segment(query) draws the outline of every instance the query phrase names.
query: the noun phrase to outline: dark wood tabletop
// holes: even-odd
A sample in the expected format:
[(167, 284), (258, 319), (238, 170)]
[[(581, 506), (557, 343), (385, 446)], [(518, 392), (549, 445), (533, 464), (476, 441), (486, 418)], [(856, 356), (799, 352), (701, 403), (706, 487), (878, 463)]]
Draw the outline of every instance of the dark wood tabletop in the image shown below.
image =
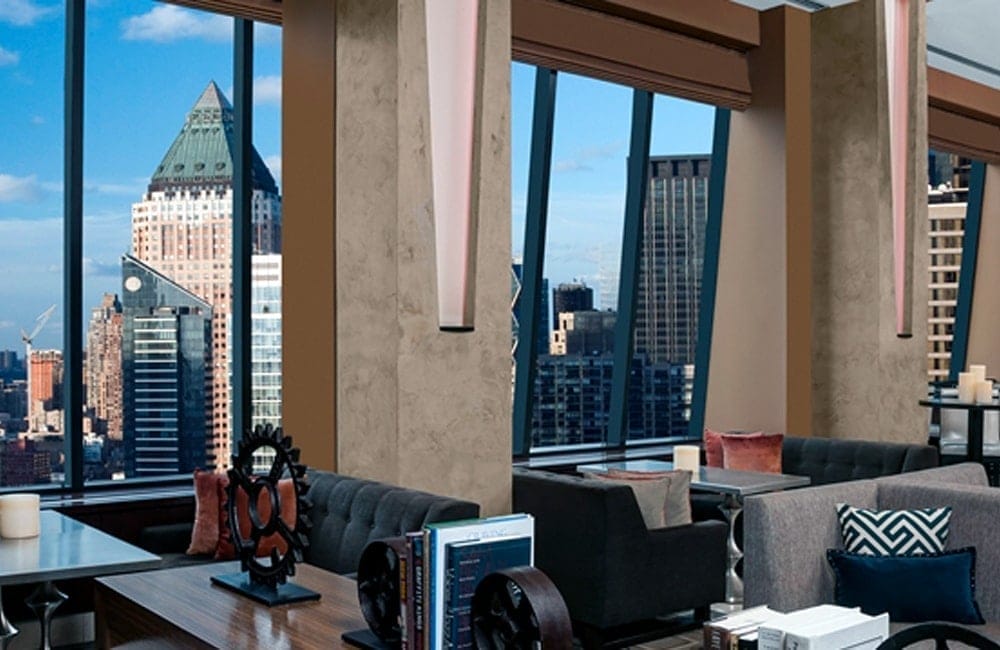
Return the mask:
[(96, 580), (96, 608), (97, 644), (99, 648), (123, 646), (130, 648), (320, 648), (343, 647), (340, 637), (344, 631), (366, 628), (358, 604), (356, 582), (307, 564), (296, 565), (296, 575), (289, 581), (319, 592), (322, 599), (316, 601), (269, 607), (210, 583), (210, 576), (240, 571), (238, 562), (216, 563), (108, 577)]

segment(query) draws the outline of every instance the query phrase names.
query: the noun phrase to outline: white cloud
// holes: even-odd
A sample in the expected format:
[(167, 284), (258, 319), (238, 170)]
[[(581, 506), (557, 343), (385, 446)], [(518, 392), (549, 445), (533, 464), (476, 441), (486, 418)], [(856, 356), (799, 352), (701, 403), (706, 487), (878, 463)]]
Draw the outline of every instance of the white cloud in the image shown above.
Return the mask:
[(116, 278), (120, 276), (121, 272), (121, 263), (115, 261), (111, 262), (103, 261), (88, 257), (84, 257), (82, 261), (83, 263), (83, 272), (85, 276), (92, 277), (111, 277)]
[(117, 183), (109, 183), (95, 182), (91, 181), (84, 184), (84, 190), (101, 194), (139, 197), (145, 190), (145, 184), (138, 184), (134, 185)]
[(233, 22), (231, 18), (215, 14), (205, 15), (173, 5), (164, 4), (155, 7), (147, 13), (130, 17), (122, 21), (123, 40), (150, 41), (162, 43), (195, 38), (213, 41), (229, 41), (233, 35)]
[(56, 12), (58, 8), (54, 6), (42, 7), (32, 0), (2, 0), (0, 3), (0, 22), (5, 22), (19, 26), (28, 26), (33, 24), (40, 19)]
[(0, 46), (0, 67), (12, 65), (16, 65), (20, 59), (20, 54), (17, 52), (8, 50)]
[(271, 172), (278, 184), (281, 185), (282, 167), (282, 158), (280, 154), (264, 157), (264, 162)]
[(0, 202), (19, 202), (36, 201), (40, 199), (42, 195), (42, 188), (35, 175), (21, 177), (5, 174), (0, 174)]
[(273, 104), (280, 105), (282, 96), (281, 83), (281, 75), (271, 75), (269, 76), (262, 76), (254, 78), (254, 86), (253, 91), (255, 104)]
[(34, 125), (41, 125), (45, 124), (45, 118), (39, 115), (36, 115), (31, 118), (31, 123)]
[(592, 171), (591, 163), (612, 158), (624, 151), (625, 141), (618, 140), (613, 142), (580, 149), (574, 152), (571, 158), (556, 161), (552, 168), (555, 173), (582, 171)]

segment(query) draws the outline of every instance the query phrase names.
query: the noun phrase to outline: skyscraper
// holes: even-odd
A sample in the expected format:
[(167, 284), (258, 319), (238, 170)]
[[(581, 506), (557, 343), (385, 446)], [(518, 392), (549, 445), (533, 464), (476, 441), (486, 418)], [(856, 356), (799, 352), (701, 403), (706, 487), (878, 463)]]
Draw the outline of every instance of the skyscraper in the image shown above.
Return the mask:
[(122, 440), (122, 330), (123, 324), (122, 305), (116, 294), (105, 293), (100, 306), (92, 310), (87, 335), (87, 354), (84, 367), (86, 390), (86, 403), (93, 419), (93, 432), (115, 440)]
[(125, 465), (125, 478), (175, 474), (213, 466), (206, 456), (209, 399), (212, 322), (212, 307), (208, 303), (134, 257), (125, 255), (122, 262), (123, 286), (122, 301), (123, 315), (122, 359)]
[(252, 425), (272, 424), (275, 428), (282, 425), (281, 378), (282, 360), (281, 305), (282, 255), (253, 255), (252, 260), (252, 299), (251, 303), (252, 335)]
[[(188, 114), (184, 125), (157, 168), (141, 201), (132, 207), (132, 251), (134, 256), (210, 305), (212, 316), (211, 349), (211, 387), (207, 458), (210, 463), (226, 466), (230, 455), (230, 391), (228, 351), (232, 287), (232, 235), (234, 123), (232, 107), (215, 83), (211, 82)], [(281, 231), (281, 201), (275, 180), (255, 149), (252, 154), (252, 201), (253, 248), (256, 253), (280, 253)]]
[(593, 309), (593, 289), (582, 283), (572, 282), (574, 283), (560, 283), (553, 291), (552, 328), (557, 330), (560, 322), (559, 313), (588, 311)]
[[(512, 260), (511, 296), (512, 314), (512, 355), (516, 350), (519, 338), (519, 331), (521, 319), (521, 299), (523, 275), (523, 264), (518, 257)], [(549, 324), (547, 319), (548, 307), (548, 280), (543, 277), (541, 289), (537, 330), (537, 339), (536, 354), (547, 354), (549, 345)]]
[(659, 156), (650, 158), (648, 198), (643, 220), (635, 330), (635, 353), (647, 355), (649, 362), (694, 363), (698, 326), (698, 316), (704, 259), (704, 242), (707, 211), (710, 156), (698, 156)]
[(30, 393), (31, 402), (28, 406), (29, 430), (36, 431), (47, 431), (45, 413), (49, 411), (55, 411), (61, 409), (61, 404), (63, 373), (63, 361), (62, 352), (58, 350), (32, 350), (30, 361)]

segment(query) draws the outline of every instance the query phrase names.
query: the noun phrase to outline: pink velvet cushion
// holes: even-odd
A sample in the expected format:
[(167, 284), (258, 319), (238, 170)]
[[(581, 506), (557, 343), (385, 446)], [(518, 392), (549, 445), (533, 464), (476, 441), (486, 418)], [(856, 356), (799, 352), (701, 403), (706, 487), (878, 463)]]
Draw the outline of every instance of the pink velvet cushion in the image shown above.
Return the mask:
[(771, 473), (781, 473), (782, 465), (782, 450), (783, 434), (779, 433), (768, 434), (758, 433), (743, 435), (728, 435), (721, 438), (723, 454), (724, 469), (744, 470)]
[(219, 521), (219, 511), (220, 507), (218, 485), (220, 480), (225, 479), (225, 475), (195, 469), (194, 474), (195, 504), (195, 518), (190, 545), (186, 552), (191, 555), (215, 553), (220, 534)]
[(718, 432), (707, 428), (704, 429), (703, 438), (705, 453), (707, 467), (723, 468), (725, 466), (724, 461), (724, 455), (722, 445), (722, 441), (723, 437), (743, 436), (764, 435), (761, 431), (751, 432)]

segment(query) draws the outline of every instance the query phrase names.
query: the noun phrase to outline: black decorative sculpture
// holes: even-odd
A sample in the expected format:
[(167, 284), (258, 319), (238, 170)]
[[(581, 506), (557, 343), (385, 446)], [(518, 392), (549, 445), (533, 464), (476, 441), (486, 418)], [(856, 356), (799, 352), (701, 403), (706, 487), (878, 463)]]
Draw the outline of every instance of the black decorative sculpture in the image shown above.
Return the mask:
[(349, 631), (342, 634), (342, 639), (350, 645), (368, 650), (396, 650), (401, 647), (402, 620), (401, 615), (400, 584), (401, 558), (406, 555), (406, 540), (403, 536), (372, 541), (364, 549), (359, 560), (357, 575), (357, 586), (360, 609), (369, 629)]
[[(306, 467), (299, 463), (300, 451), (292, 446), (292, 439), (283, 435), (282, 429), (258, 425), (239, 442), (238, 453), (232, 456), (232, 467), (228, 472), (228, 525), (232, 540), (241, 564), (241, 573), (212, 576), (212, 582), (270, 606), (287, 603), (319, 599), (320, 594), (295, 584), (287, 583), (287, 577), (295, 575), (295, 564), (303, 561), (303, 551), (309, 545), (307, 536), (311, 523), (306, 513), (311, 504), (305, 495), (309, 487), (304, 479)], [(282, 519), (279, 481), (283, 478), (291, 479), (296, 500), (294, 529)], [(237, 494), (241, 489), (247, 496), (250, 528), (248, 537), (244, 537), (240, 529)], [(258, 559), (257, 554), (262, 540), (276, 534), (285, 544), (286, 550), (283, 554), (273, 547), (268, 557)], [(261, 450), (270, 450), (274, 455), (269, 471), (263, 475), (253, 474), (254, 455)], [(270, 509), (265, 518), (259, 510), (261, 493), (266, 493)]]

